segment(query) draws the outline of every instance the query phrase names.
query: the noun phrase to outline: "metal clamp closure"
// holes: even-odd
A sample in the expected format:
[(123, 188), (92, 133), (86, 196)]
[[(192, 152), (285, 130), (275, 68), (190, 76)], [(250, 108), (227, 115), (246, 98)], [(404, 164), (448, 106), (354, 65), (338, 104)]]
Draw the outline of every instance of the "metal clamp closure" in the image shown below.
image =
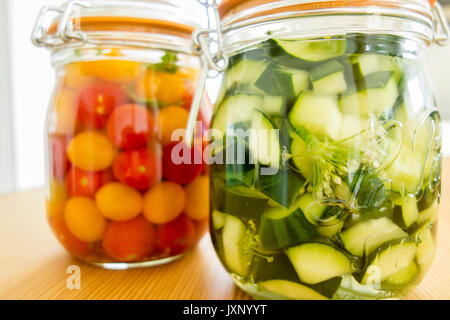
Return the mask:
[[(207, 79), (215, 75), (211, 75), (211, 71), (217, 72), (215, 76), (219, 73), (224, 72), (228, 66), (229, 60), (227, 56), (223, 54), (223, 37), (220, 17), (217, 4), (215, 0), (211, 1), (211, 3), (207, 0), (196, 0), (204, 6), (207, 12), (208, 20), (208, 29), (193, 31), (192, 38), (197, 52), (199, 53), (202, 64), (202, 70), (200, 76), (199, 81), (190, 110), (190, 114), (185, 135), (185, 143), (189, 146), (191, 146), (193, 142), (194, 132), (195, 126), (205, 89)], [(210, 10), (213, 12), (215, 28), (211, 28)], [(214, 51), (214, 45), (216, 48)]]
[(435, 30), (434, 31), (434, 42), (442, 46), (447, 44), (449, 40), (450, 36), (450, 32), (448, 23), (444, 12), (441, 5), (437, 2), (433, 6), (432, 10), (434, 26)]
[[(84, 44), (87, 40), (87, 35), (81, 31), (74, 31), (74, 27), (72, 17), (76, 7), (86, 8), (90, 7), (90, 3), (83, 1), (78, 1), (74, 0), (67, 3), (63, 8), (48, 6), (42, 8), (35, 23), (32, 33), (32, 41), (36, 46), (40, 47), (55, 48), (74, 41), (80, 42), (80, 44)], [(56, 32), (53, 36), (48, 34), (48, 30), (49, 26), (45, 24), (49, 19), (49, 13), (53, 13), (52, 12), (57, 14), (60, 19), (58, 22), (58, 27)]]

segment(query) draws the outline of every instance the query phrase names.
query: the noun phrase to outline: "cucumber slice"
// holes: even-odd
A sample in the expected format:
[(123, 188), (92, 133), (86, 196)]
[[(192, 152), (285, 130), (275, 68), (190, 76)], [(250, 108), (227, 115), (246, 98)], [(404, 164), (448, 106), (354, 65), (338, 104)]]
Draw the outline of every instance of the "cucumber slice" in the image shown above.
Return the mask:
[(345, 254), (335, 247), (322, 243), (307, 243), (286, 250), (287, 255), (294, 267), (301, 281), (307, 284), (316, 284), (323, 281), (346, 274), (352, 273), (351, 261)]
[(279, 279), (297, 282), (299, 281), (297, 274), (291, 263), (287, 257), (284, 253), (275, 253), (270, 255), (266, 254), (264, 256), (255, 255), (252, 262), (251, 267), (252, 270), (251, 273), (253, 280), (256, 283), (268, 280)]
[(284, 111), (286, 106), (285, 98), (282, 96), (269, 96), (265, 95), (264, 98), (263, 105), (261, 106), (261, 110), (266, 114), (270, 116), (280, 116), (284, 115)]
[(430, 207), (420, 212), (419, 211), (419, 216), (416, 222), (419, 226), (425, 223), (425, 222), (429, 222), (433, 223), (435, 222), (438, 215), (438, 201), (436, 200)]
[(289, 120), (294, 129), (302, 126), (313, 134), (330, 138), (333, 140), (337, 140), (339, 136), (339, 133), (342, 120), (342, 114), (339, 109), (336, 96), (319, 94), (309, 91), (303, 91), (300, 95), (297, 100), (289, 115)]
[(396, 273), (389, 277), (385, 280), (388, 284), (398, 286), (403, 286), (409, 283), (413, 282), (413, 280), (417, 277), (418, 273), (418, 269), (416, 263), (413, 261), (410, 265), (400, 270)]
[(255, 108), (260, 108), (264, 104), (264, 100), (262, 96), (242, 95), (235, 95), (227, 98), (218, 108), (213, 118), (212, 123), (212, 128), (215, 129), (220, 130), (222, 136), (226, 134), (226, 131), (228, 127), (236, 123), (242, 122), (243, 123), (247, 122), (251, 120)]
[(349, 114), (343, 114), (341, 127), (340, 128), (339, 136), (338, 140), (340, 140), (342, 145), (350, 147), (356, 150), (360, 150), (364, 148), (363, 141), (361, 134), (364, 130), (368, 129), (370, 124), (366, 119), (362, 119), (360, 116)]
[(408, 146), (404, 144), (397, 158), (385, 172), (387, 178), (391, 180), (392, 191), (400, 193), (406, 192), (411, 194), (415, 194), (419, 192), (421, 185), (423, 162), (423, 157), (424, 155), (414, 151)]
[(247, 229), (244, 223), (239, 219), (233, 216), (227, 215), (223, 229), (223, 233), (222, 238), (223, 244), (224, 258), (227, 266), (230, 271), (244, 277), (248, 274), (251, 257), (250, 253), (243, 251), (245, 251), (247, 236)]
[(311, 224), (316, 225), (318, 221), (322, 218), (324, 211), (325, 213), (326, 206), (321, 203), (310, 193), (304, 193), (297, 201), (296, 199), (295, 205), (300, 208), (303, 212), (306, 218)]
[(259, 175), (258, 179), (255, 185), (255, 188), (264, 194), (273, 201), (285, 208), (290, 208), (293, 202), (296, 198), (299, 192), (305, 183), (305, 179), (298, 173), (288, 168), (279, 168), (277, 175)]
[(310, 288), (301, 284), (295, 282), (284, 280), (280, 280), (269, 280), (262, 282), (258, 283), (259, 290), (263, 291), (267, 291), (272, 293), (279, 297), (282, 301), (284, 299), (303, 300), (327, 300), (329, 299)]
[(276, 129), (272, 121), (262, 112), (255, 108), (252, 113), (251, 128), (249, 136), (249, 149), (253, 156), (253, 158), (261, 164), (274, 168), (279, 168), (281, 157), (281, 152), (278, 129)]
[(301, 91), (308, 90), (311, 82), (309, 74), (307, 71), (290, 68), (280, 68), (275, 66), (275, 65), (267, 68), (254, 84), (257, 88), (270, 95), (283, 95), (289, 104), (293, 103), (296, 98)]
[(413, 262), (417, 249), (415, 242), (408, 238), (402, 238), (404, 239), (399, 239), (386, 243), (381, 246), (370, 255), (368, 259), (369, 262), (367, 270), (362, 279), (362, 284), (366, 284), (374, 282), (381, 282), (405, 268), (409, 266)]
[(217, 210), (214, 210), (212, 213), (212, 217), (211, 217), (214, 229), (217, 230), (218, 230), (224, 227), (226, 215), (223, 213)]
[(278, 208), (274, 208), (270, 209), (264, 213), (261, 219), (260, 236), (262, 248), (266, 250), (276, 250), (283, 249), (287, 247), (291, 247), (312, 240), (318, 236), (318, 234), (314, 227), (305, 217), (302, 211), (295, 207), (290, 209)]
[(344, 67), (338, 62), (334, 60), (325, 63), (317, 66), (311, 69), (310, 71), (313, 84), (313, 88), (314, 92), (326, 94), (339, 94), (345, 92), (347, 89), (347, 85), (346, 80), (344, 74)]
[[(326, 205), (322, 204), (315, 199), (313, 195), (309, 193), (304, 193), (297, 201), (296, 199), (295, 205), (299, 207), (303, 211), (306, 218), (311, 224), (316, 225), (316, 229), (319, 234), (324, 237), (331, 238), (341, 231), (344, 225), (344, 221), (339, 220), (336, 216), (339, 214), (334, 211), (339, 209), (335, 207), (327, 207)], [(317, 225), (320, 219), (324, 219), (331, 211), (333, 213), (329, 216), (335, 218), (335, 223), (331, 223), (331, 222), (327, 225)]]
[(245, 59), (241, 60), (233, 66), (226, 72), (224, 82), (225, 80), (225, 87), (230, 88), (234, 83), (245, 84), (250, 84), (260, 77), (262, 73), (266, 70), (269, 65), (266, 61), (260, 61)]
[(228, 214), (229, 215), (245, 218), (259, 218), (264, 212), (268, 203), (268, 198), (257, 191), (243, 186), (226, 187), (222, 181), (217, 181), (213, 186), (214, 199), (215, 209)]
[(310, 179), (313, 173), (313, 163), (314, 163), (312, 158), (308, 157), (308, 150), (307, 146), (303, 140), (296, 134), (293, 138), (291, 146), (292, 160), (296, 168), (299, 169), (302, 174), (306, 179)]
[(385, 71), (394, 72), (394, 77), (397, 83), (402, 77), (402, 69), (399, 62), (399, 59), (391, 56), (374, 54), (362, 54), (353, 58), (351, 62), (354, 64), (354, 67), (358, 76), (363, 78), (377, 72), (381, 72)]
[(340, 101), (340, 106), (343, 113), (357, 115), (364, 117), (369, 116), (373, 114), (378, 116), (391, 109), (397, 100), (399, 93), (396, 80), (393, 72), (377, 72), (363, 79), (361, 79), (357, 85), (357, 92), (352, 92), (345, 95)]
[(416, 256), (416, 260), (422, 271), (425, 272), (431, 266), (436, 250), (436, 243), (432, 233), (431, 229), (433, 225), (432, 223), (427, 223), (418, 230), (413, 235), (418, 243), (417, 248)]
[(274, 39), (275, 42), (287, 53), (299, 59), (310, 62), (317, 62), (335, 58), (344, 54), (346, 50), (346, 39), (304, 40), (294, 40)]
[(338, 235), (344, 246), (347, 251), (356, 256), (361, 257), (370, 253), (382, 244), (391, 240), (406, 237), (407, 235), (404, 231), (389, 219), (385, 217), (377, 219), (365, 220), (357, 224), (342, 232)]
[(411, 225), (415, 223), (419, 217), (419, 211), (417, 205), (417, 201), (415, 198), (407, 197), (401, 198), (403, 197), (399, 197), (394, 200), (394, 202), (396, 205), (394, 208), (394, 220), (400, 227), (404, 229), (408, 229)]

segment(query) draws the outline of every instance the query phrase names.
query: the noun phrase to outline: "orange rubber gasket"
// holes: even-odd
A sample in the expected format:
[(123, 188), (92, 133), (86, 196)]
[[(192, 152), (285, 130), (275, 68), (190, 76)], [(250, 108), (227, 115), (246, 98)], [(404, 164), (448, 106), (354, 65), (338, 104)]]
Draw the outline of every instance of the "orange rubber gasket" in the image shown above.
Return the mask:
[[(103, 16), (89, 16), (83, 17), (73, 18), (74, 29), (77, 31), (91, 32), (114, 31), (134, 32), (143, 33), (156, 33), (172, 35), (186, 38), (190, 38), (194, 28), (189, 26), (168, 21), (162, 20), (129, 17)], [(58, 21), (48, 28), (48, 34), (53, 35), (55, 34), (58, 26)]]
[[(262, 12), (258, 12), (245, 18), (255, 18), (270, 14), (294, 11), (310, 10), (323, 9), (351, 7), (364, 7), (375, 6), (387, 8), (398, 8), (400, 3), (393, 1), (367, 0), (340, 0), (338, 1), (327, 1), (298, 4), (287, 6), (282, 6), (282, 7), (269, 10), (265, 10)], [(251, 8), (254, 7), (271, 3), (274, 0), (224, 0), (219, 7), (219, 11), (222, 18), (234, 15)]]

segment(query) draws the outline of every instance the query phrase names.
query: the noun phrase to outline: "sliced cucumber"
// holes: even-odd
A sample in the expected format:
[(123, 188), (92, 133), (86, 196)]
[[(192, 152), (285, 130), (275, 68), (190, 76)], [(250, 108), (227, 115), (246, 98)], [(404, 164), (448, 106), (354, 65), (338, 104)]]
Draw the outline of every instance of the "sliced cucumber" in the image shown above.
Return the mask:
[(394, 220), (398, 225), (404, 229), (408, 229), (411, 225), (415, 223), (419, 217), (419, 211), (417, 205), (417, 199), (410, 197), (398, 197), (393, 201), (396, 205), (394, 208)]
[(245, 59), (238, 62), (227, 71), (225, 75), (225, 87), (230, 88), (234, 83), (245, 84), (250, 84), (260, 77), (263, 72), (270, 65), (264, 61), (260, 61)]
[(398, 286), (402, 286), (406, 284), (410, 283), (417, 277), (418, 273), (418, 269), (416, 264), (413, 260), (410, 265), (400, 270), (386, 279), (385, 281), (389, 284)]
[(344, 67), (340, 63), (335, 60), (334, 60), (321, 64), (311, 69), (310, 71), (313, 84), (313, 88), (314, 92), (328, 94), (339, 94), (345, 92), (347, 89), (347, 83), (344, 74)]
[(300, 208), (303, 212), (307, 220), (312, 224), (316, 225), (319, 220), (321, 219), (326, 208), (326, 206), (318, 201), (311, 193), (305, 193), (296, 200), (295, 205)]
[(305, 217), (302, 211), (294, 206), (295, 207), (290, 209), (278, 208), (273, 208), (266, 211), (261, 218), (260, 237), (263, 249), (268, 250), (276, 250), (283, 249), (287, 247), (291, 247), (312, 240), (318, 236), (318, 234), (314, 227)]
[(217, 210), (214, 210), (212, 213), (212, 217), (211, 217), (214, 229), (217, 230), (218, 230), (224, 227), (226, 215), (223, 213)]
[(296, 134), (293, 138), (291, 146), (292, 160), (296, 168), (299, 169), (302, 174), (306, 179), (310, 179), (313, 173), (313, 160), (308, 155), (308, 150), (307, 146), (303, 140)]
[(432, 233), (431, 229), (433, 225), (432, 223), (427, 223), (418, 230), (413, 235), (418, 243), (417, 248), (416, 256), (416, 260), (422, 271), (426, 271), (430, 267), (436, 252), (436, 243)]
[(424, 155), (414, 151), (408, 145), (403, 145), (401, 150), (398, 156), (389, 168), (385, 172), (387, 178), (391, 180), (392, 190), (399, 193), (403, 193), (406, 192), (412, 194), (416, 194), (420, 190), (421, 184), (423, 164), (423, 157)]
[(227, 215), (223, 229), (223, 233), (222, 238), (223, 244), (224, 258), (227, 266), (230, 271), (244, 277), (248, 274), (251, 258), (251, 253), (245, 252), (247, 236), (247, 229), (244, 223), (239, 219), (233, 216)]
[(226, 130), (232, 125), (236, 123), (243, 122), (241, 123), (247, 122), (251, 120), (255, 108), (259, 108), (263, 105), (264, 101), (263, 97), (259, 96), (247, 95), (235, 95), (227, 98), (218, 108), (216, 112), (212, 121), (212, 128), (215, 129), (220, 130), (222, 136), (226, 134)]
[(438, 215), (438, 201), (436, 200), (430, 207), (424, 210), (419, 213), (419, 216), (416, 222), (419, 226), (427, 222), (435, 223), (433, 222), (435, 222)]
[(382, 244), (391, 240), (406, 237), (407, 235), (404, 231), (389, 219), (384, 217), (378, 219), (364, 220), (344, 231), (339, 234), (339, 237), (347, 251), (356, 256), (361, 257), (365, 254), (367, 255)]
[(279, 116), (277, 117), (283, 116), (286, 105), (285, 98), (282, 96), (271, 96), (265, 95), (264, 97), (263, 104), (260, 108), (264, 113), (270, 116)]
[(360, 117), (356, 115), (348, 114), (343, 114), (341, 128), (340, 126), (339, 139), (344, 146), (352, 147), (356, 150), (360, 150), (364, 148), (363, 139), (361, 133), (369, 127), (369, 124), (367, 120)]
[(374, 54), (362, 54), (357, 56), (352, 59), (352, 63), (354, 64), (357, 75), (358, 76), (363, 78), (377, 72), (381, 72), (385, 71), (394, 72), (394, 77), (397, 82), (399, 82), (402, 76), (402, 69), (399, 63), (397, 58), (391, 56)]
[(310, 62), (317, 62), (330, 59), (335, 58), (344, 54), (346, 50), (346, 39), (334, 39), (306, 40), (308, 41), (302, 40), (274, 39), (275, 42), (287, 53), (299, 59)]
[(227, 187), (222, 183), (217, 182), (213, 187), (215, 209), (228, 214), (229, 215), (245, 218), (259, 218), (265, 210), (269, 201), (267, 197), (257, 191), (244, 186)]
[(279, 299), (307, 300), (329, 300), (324, 296), (310, 288), (299, 283), (294, 282), (285, 280), (267, 280), (258, 284), (259, 289), (262, 291), (267, 291), (272, 293), (279, 297)]
[(289, 120), (294, 129), (302, 126), (312, 133), (319, 136), (324, 136), (336, 140), (338, 139), (342, 120), (342, 114), (339, 109), (336, 96), (319, 94), (310, 91), (306, 91), (301, 93), (296, 102), (289, 115)]
[(299, 192), (305, 183), (305, 179), (299, 174), (289, 168), (284, 167), (279, 169), (277, 175), (259, 175), (258, 179), (255, 185), (255, 188), (266, 195), (266, 196), (279, 205), (285, 208), (290, 208), (293, 202), (296, 198)]
[(381, 246), (370, 255), (368, 259), (369, 262), (367, 270), (362, 279), (362, 284), (366, 284), (376, 282), (381, 282), (403, 269), (407, 267), (412, 263), (416, 253), (417, 248), (415, 242), (408, 238), (402, 238), (404, 239), (399, 239), (386, 243)]
[(255, 87), (270, 95), (284, 95), (289, 105), (293, 102), (301, 91), (308, 90), (311, 82), (309, 73), (303, 70), (290, 68), (280, 68), (276, 66), (271, 66), (265, 70), (254, 84)]
[(351, 261), (345, 254), (338, 249), (330, 245), (322, 243), (307, 243), (286, 250), (287, 255), (294, 267), (301, 281), (308, 284), (316, 284), (329, 279), (343, 275), (348, 273), (352, 273)]
[(251, 125), (250, 126), (251, 129), (249, 137), (249, 148), (253, 156), (253, 158), (261, 164), (274, 168), (279, 168), (281, 155), (281, 151), (279, 139), (279, 134), (278, 130), (273, 123), (264, 113), (257, 109), (254, 109), (252, 113)]
[(273, 254), (254, 255), (251, 265), (251, 275), (255, 283), (256, 283), (268, 280), (279, 279), (297, 282), (299, 282), (298, 276), (290, 261), (284, 253), (271, 253)]
[(399, 95), (399, 93), (396, 80), (393, 72), (377, 72), (359, 81), (356, 88), (357, 92), (351, 92), (345, 95), (340, 101), (340, 106), (343, 113), (356, 115), (364, 117), (372, 115), (378, 116), (391, 109), (394, 105)]

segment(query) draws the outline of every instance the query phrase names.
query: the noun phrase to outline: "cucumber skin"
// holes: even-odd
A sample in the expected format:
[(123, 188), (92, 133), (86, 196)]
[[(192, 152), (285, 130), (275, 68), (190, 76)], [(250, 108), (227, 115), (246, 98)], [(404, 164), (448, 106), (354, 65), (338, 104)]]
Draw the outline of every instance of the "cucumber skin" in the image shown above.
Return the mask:
[[(383, 244), (375, 250), (370, 254), (369, 255), (367, 259), (368, 262), (366, 271), (361, 273), (358, 277), (364, 285), (366, 281), (367, 270), (374, 262), (378, 255), (382, 254), (383, 252), (392, 247), (405, 243), (409, 245), (414, 245), (415, 247), (415, 240), (409, 237), (405, 237), (405, 238), (396, 239)], [(381, 281), (383, 281), (390, 276), (386, 277), (381, 279)], [(414, 255), (411, 261), (409, 261), (408, 265), (413, 261), (414, 257)], [(397, 271), (399, 271), (403, 268), (401, 268)]]
[(274, 250), (278, 250), (294, 246), (311, 241), (316, 238), (318, 234), (314, 227), (305, 217), (301, 209), (297, 209), (280, 219), (271, 219), (264, 215), (262, 216), (260, 230), (261, 246), (262, 244), (263, 249), (271, 251)]
[(233, 216), (252, 219), (259, 219), (267, 207), (268, 199), (260, 198), (256, 198), (232, 192), (226, 188), (224, 182), (220, 181), (221, 182), (211, 183), (213, 196), (214, 194), (213, 203), (213, 209), (226, 213)]

